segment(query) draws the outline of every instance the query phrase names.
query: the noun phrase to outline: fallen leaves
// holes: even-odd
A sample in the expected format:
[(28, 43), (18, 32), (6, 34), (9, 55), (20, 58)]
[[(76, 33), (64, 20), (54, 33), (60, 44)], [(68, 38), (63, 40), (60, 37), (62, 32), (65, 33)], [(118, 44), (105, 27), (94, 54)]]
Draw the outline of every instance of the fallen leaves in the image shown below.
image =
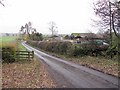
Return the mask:
[(34, 60), (34, 61), (23, 63), (17, 63), (7, 64), (3, 64), (2, 73), (2, 87), (5, 88), (51, 88), (55, 87), (54, 83), (53, 82), (49, 76), (48, 73), (45, 68), (38, 60)]
[(93, 57), (88, 56), (88, 57), (79, 58), (78, 60), (78, 57), (76, 61), (76, 58), (72, 58), (72, 61), (76, 63), (78, 63), (84, 66), (86, 66), (90, 68), (98, 70), (105, 73), (110, 74), (114, 76), (117, 76), (118, 78), (118, 71), (119, 73), (118, 66), (118, 61), (111, 60), (103, 58)]
[(119, 62), (116, 60), (107, 59), (103, 57), (94, 57), (90, 56), (78, 57), (70, 57), (63, 55), (52, 53), (48, 53), (47, 51), (47, 53), (57, 57), (61, 58), (65, 60), (68, 60), (81, 65), (94, 69), (108, 74), (118, 77), (119, 76), (120, 78), (120, 69), (119, 68), (120, 62)]

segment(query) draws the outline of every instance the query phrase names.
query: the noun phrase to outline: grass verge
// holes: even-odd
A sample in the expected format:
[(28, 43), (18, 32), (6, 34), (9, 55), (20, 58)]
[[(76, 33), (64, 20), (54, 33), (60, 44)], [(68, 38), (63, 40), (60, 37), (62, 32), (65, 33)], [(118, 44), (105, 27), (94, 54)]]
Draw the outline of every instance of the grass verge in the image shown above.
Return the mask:
[(65, 55), (61, 55), (53, 53), (51, 53), (51, 55), (61, 58), (65, 60), (71, 61), (77, 64), (79, 64), (83, 66), (88, 67), (95, 70), (108, 74), (113, 76), (118, 77), (120, 72), (118, 68), (119, 66), (120, 61), (118, 64), (118, 61), (104, 58), (105, 57), (99, 57), (101, 56), (97, 57), (88, 56), (80, 57), (70, 57)]
[(25, 51), (26, 51), (26, 49), (19, 41), (18, 43), (18, 50)]

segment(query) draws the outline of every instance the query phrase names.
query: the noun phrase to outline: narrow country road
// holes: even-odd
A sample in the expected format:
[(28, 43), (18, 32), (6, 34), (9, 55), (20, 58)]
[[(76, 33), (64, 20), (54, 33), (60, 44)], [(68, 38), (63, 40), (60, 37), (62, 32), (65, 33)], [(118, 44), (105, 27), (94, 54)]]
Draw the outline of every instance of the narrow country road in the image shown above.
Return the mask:
[(81, 66), (77, 64), (73, 63), (69, 61), (61, 60), (63, 59), (57, 58), (55, 57), (42, 52), (26, 44), (24, 43), (26, 42), (22, 42), (22, 45), (27, 49), (31, 51), (34, 51), (36, 56), (43, 62), (46, 66), (51, 76), (57, 84), (57, 87), (60, 88), (66, 87), (67, 88), (118, 88), (118, 78), (102, 73), (91, 69), (83, 66)]

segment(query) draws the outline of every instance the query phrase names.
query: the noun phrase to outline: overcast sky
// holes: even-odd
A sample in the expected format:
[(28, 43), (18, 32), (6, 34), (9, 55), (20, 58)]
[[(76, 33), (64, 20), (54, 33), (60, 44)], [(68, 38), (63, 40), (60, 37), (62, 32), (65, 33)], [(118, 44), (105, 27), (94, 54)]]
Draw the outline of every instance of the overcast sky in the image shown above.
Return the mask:
[(47, 34), (51, 33), (48, 28), (49, 27), (48, 23), (53, 20), (56, 24), (58, 28), (58, 33), (63, 34), (78, 33), (82, 33), (90, 31), (97, 32), (97, 31), (90, 28), (91, 26), (91, 18), (95, 17), (94, 16), (94, 14), (92, 6), (93, 0), (5, 0), (4, 3), (5, 3), (5, 7), (4, 8), (1, 4), (0, 7), (0, 33), (5, 33), (5, 32), (9, 33), (13, 32), (17, 33), (20, 29), (21, 26), (30, 21), (32, 22), (33, 27), (37, 29), (37, 31), (43, 33), (43, 34)]

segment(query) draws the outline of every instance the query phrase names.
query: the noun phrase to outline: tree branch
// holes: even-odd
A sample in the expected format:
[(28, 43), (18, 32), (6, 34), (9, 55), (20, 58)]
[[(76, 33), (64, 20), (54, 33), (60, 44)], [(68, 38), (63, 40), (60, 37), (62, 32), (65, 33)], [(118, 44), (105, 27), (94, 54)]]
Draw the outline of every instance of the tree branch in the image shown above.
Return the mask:
[(118, 35), (115, 29), (114, 20), (114, 14), (112, 14), (112, 27), (115, 34), (119, 39), (120, 37), (120, 35)]
[(5, 6), (2, 2), (1, 0), (0, 3), (0, 4), (4, 6), (5, 8)]

